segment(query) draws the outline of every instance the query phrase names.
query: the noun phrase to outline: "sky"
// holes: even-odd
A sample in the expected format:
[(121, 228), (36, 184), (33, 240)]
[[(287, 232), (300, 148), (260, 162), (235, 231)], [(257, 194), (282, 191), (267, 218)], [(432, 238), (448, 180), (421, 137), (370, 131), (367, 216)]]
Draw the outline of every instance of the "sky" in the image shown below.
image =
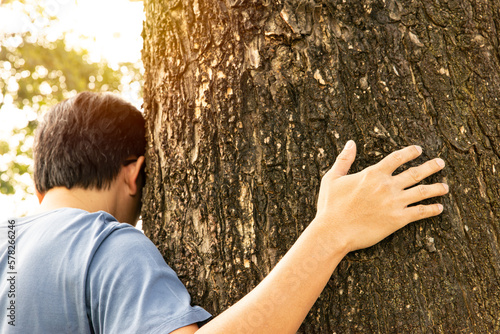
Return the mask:
[[(91, 60), (98, 61), (101, 57), (113, 64), (120, 62), (132, 62), (140, 60), (140, 53), (142, 46), (142, 24), (144, 17), (142, 1), (118, 0), (44, 0), (46, 13), (57, 17), (58, 22), (51, 24), (51, 28), (42, 32), (54, 40), (60, 37), (63, 32), (67, 33), (67, 44), (72, 47), (83, 47), (91, 52)], [(20, 32), (27, 29), (36, 32), (40, 29), (44, 29), (44, 20), (41, 19), (32, 23), (26, 22), (19, 8), (26, 5), (17, 4), (12, 11), (4, 6), (0, 6), (0, 31)]]
[[(27, 6), (13, 2), (10, 6), (0, 5), (0, 32), (9, 32), (14, 33), (29, 30), (33, 33), (41, 33), (46, 35), (48, 39), (56, 40), (66, 33), (66, 42), (68, 46), (76, 49), (83, 48), (88, 50), (92, 61), (106, 60), (112, 68), (117, 69), (120, 62), (140, 62), (142, 45), (141, 31), (144, 18), (143, 5), (141, 1), (119, 0), (41, 0), (47, 13), (58, 18), (47, 30), (41, 15), (39, 20), (34, 22), (28, 22), (23, 14), (21, 6)], [(24, 215), (39, 202), (33, 194), (23, 201), (24, 194), (19, 192), (11, 196), (0, 195), (0, 219), (12, 216)], [(24, 126), (29, 120), (37, 116), (28, 110), (18, 110), (5, 103), (0, 112), (0, 138), (10, 135), (11, 128)], [(140, 103), (133, 91), (129, 90), (122, 93), (125, 98), (140, 108)], [(31, 178), (26, 174), (22, 180), (29, 184), (33, 184)], [(7, 42), (0, 39), (0, 46)], [(0, 165), (3, 159), (0, 155)]]

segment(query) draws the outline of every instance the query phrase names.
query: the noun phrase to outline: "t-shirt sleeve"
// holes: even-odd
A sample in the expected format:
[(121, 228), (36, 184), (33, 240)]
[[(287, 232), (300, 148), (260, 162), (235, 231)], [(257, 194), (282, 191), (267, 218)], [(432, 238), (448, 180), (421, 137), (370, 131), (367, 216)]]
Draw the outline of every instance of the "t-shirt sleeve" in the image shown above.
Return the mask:
[(195, 323), (202, 322), (211, 317), (209, 313), (200, 307), (190, 305), (190, 297), (186, 289), (175, 273), (165, 262), (163, 258), (152, 242), (139, 231), (133, 228), (122, 228), (114, 231), (103, 241), (95, 253), (89, 267), (86, 284), (86, 304), (88, 317), (95, 333), (168, 333), (179, 328)]

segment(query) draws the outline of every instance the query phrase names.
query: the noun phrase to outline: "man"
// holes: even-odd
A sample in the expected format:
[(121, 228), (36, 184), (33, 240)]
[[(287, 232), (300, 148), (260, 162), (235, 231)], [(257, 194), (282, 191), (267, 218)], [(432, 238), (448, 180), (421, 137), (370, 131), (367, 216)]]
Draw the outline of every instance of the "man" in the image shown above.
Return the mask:
[(36, 213), (24, 218), (11, 219), (0, 224), (1, 302), (0, 333), (195, 333), (295, 333), (341, 259), (350, 251), (372, 246), (408, 223), (440, 214), (444, 208), (439, 204), (409, 206), (424, 199), (447, 194), (448, 188), (446, 184), (415, 185), (444, 167), (444, 160), (435, 159), (392, 176), (397, 168), (420, 155), (422, 150), (416, 145), (392, 153), (377, 164), (355, 174), (346, 175), (357, 153), (353, 140), (348, 142), (331, 169), (322, 179), (317, 206), (317, 215), (289, 251), (266, 278), (251, 292), (230, 308), (201, 327), (211, 316), (201, 308), (190, 304), (189, 295), (152, 243), (140, 232), (133, 228), (139, 216), (143, 175), (145, 143), (144, 122), (141, 113), (129, 104), (112, 95), (84, 92), (57, 105), (47, 114), (37, 130), (34, 151), (35, 168), (34, 177), (38, 196), (41, 204)]

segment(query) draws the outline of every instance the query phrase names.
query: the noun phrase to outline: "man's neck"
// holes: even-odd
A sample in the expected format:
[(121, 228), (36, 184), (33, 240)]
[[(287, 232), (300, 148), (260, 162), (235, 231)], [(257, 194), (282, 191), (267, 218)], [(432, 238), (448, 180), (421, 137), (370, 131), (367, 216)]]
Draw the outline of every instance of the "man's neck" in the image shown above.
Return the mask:
[(105, 211), (116, 217), (117, 210), (116, 201), (112, 194), (112, 190), (100, 190), (76, 188), (68, 189), (64, 187), (55, 187), (46, 192), (40, 205), (34, 213), (40, 213), (66, 207), (81, 209), (90, 212)]

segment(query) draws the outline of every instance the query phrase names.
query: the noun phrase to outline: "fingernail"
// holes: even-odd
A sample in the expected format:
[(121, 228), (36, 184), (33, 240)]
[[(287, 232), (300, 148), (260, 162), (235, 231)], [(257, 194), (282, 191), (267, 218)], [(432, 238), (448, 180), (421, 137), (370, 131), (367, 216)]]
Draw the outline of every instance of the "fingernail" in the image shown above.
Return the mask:
[(449, 190), (449, 186), (445, 183), (443, 183), (443, 185), (447, 193)]
[(354, 142), (353, 140), (349, 140), (346, 144), (344, 149), (349, 149), (353, 147), (354, 146)]
[(442, 212), (443, 210), (443, 205), (441, 204), (437, 204), (438, 206), (439, 211)]
[(422, 153), (422, 147), (417, 145), (415, 145), (415, 147), (420, 154)]
[(443, 159), (439, 158), (438, 159), (437, 157), (436, 162), (440, 167), (444, 167), (445, 165), (445, 163)]

